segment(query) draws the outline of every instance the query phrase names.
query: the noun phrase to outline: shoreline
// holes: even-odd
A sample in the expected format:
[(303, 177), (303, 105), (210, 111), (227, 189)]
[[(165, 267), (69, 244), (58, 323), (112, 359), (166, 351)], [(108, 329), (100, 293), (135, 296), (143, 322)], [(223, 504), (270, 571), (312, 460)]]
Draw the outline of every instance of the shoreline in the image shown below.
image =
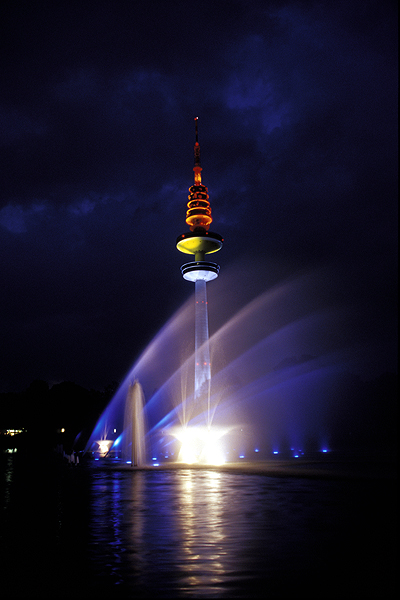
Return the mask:
[(320, 460), (277, 460), (254, 462), (246, 461), (227, 463), (220, 465), (189, 464), (173, 462), (165, 462), (155, 465), (149, 464), (137, 466), (112, 462), (107, 462), (107, 458), (96, 461), (90, 461), (83, 463), (96, 469), (128, 471), (165, 471), (178, 470), (211, 471), (245, 474), (254, 474), (275, 477), (291, 477), (321, 479), (336, 479), (357, 480), (364, 479), (397, 480), (397, 467), (395, 463), (382, 461), (362, 460), (334, 460), (330, 461)]

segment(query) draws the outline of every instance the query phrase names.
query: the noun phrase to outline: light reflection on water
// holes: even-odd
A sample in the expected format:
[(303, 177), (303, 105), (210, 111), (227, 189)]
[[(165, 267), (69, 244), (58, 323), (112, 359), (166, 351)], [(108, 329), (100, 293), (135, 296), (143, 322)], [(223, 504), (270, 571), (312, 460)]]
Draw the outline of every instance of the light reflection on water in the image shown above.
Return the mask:
[[(101, 555), (105, 546), (112, 550), (112, 556), (97, 556), (96, 560), (102, 563), (102, 567), (110, 568), (116, 580), (147, 589), (160, 586), (159, 576), (163, 577), (164, 593), (178, 584), (180, 590), (188, 592), (192, 589), (210, 591), (218, 584), (222, 584), (228, 572), (228, 566), (235, 548), (226, 531), (226, 497), (223, 492), (224, 474), (217, 472), (196, 472), (187, 469), (174, 472), (109, 472), (93, 479), (93, 498), (92, 529), (95, 545), (101, 545)], [(153, 580), (156, 573), (158, 581)]]
[(121, 470), (92, 466), (53, 468), (49, 464), (33, 470), (31, 462), (11, 457), (4, 462), (0, 492), (0, 547), (1, 585), (6, 597), (31, 598), (197, 598), (362, 598), (391, 597), (395, 580), (397, 539), (393, 523), (397, 514), (396, 483), (395, 479), (332, 479), (286, 476), (286, 470), (280, 477), (246, 471), (181, 469)]
[(330, 544), (334, 542), (339, 518), (343, 517), (333, 482), (283, 478), (277, 479), (251, 474), (239, 474), (216, 471), (182, 469), (167, 471), (105, 471), (94, 474), (92, 489), (92, 558), (96, 564), (99, 575), (111, 577), (114, 584), (125, 589), (165, 597), (256, 597), (262, 590), (257, 588), (257, 583), (268, 584), (272, 591), (287, 584), (287, 577), (298, 578), (303, 569), (317, 570), (319, 552), (325, 552), (329, 561)]
[[(221, 473), (217, 472), (202, 473), (203, 482), (194, 471), (185, 471), (180, 474), (179, 487), (181, 498), (180, 505), (177, 509), (177, 514), (181, 527), (181, 534), (184, 542), (181, 546), (179, 556), (179, 567), (182, 571), (183, 578), (182, 582), (185, 587), (201, 587), (206, 586), (210, 589), (214, 585), (223, 583), (226, 572), (226, 557), (225, 536), (222, 520), (223, 503)], [(203, 498), (199, 507), (198, 503), (199, 497), (198, 493), (201, 486)]]

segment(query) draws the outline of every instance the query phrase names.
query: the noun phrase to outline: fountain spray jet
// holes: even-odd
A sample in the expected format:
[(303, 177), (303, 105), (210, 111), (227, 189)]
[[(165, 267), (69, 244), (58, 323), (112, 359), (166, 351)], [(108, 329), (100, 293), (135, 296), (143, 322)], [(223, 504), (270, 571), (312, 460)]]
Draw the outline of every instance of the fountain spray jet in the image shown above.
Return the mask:
[(195, 120), (194, 170), (194, 185), (190, 186), (187, 206), (186, 221), (190, 231), (179, 236), (176, 241), (176, 247), (182, 253), (194, 255), (194, 261), (186, 263), (180, 267), (184, 279), (195, 283), (195, 376), (194, 395), (195, 401), (199, 401), (202, 396), (206, 394), (208, 398), (208, 416), (210, 415), (209, 398), (209, 387), (211, 376), (206, 283), (218, 277), (220, 267), (217, 263), (205, 261), (205, 255), (217, 252), (222, 248), (223, 239), (219, 234), (208, 231), (212, 221), (208, 190), (201, 182), (200, 147), (198, 140), (198, 116)]

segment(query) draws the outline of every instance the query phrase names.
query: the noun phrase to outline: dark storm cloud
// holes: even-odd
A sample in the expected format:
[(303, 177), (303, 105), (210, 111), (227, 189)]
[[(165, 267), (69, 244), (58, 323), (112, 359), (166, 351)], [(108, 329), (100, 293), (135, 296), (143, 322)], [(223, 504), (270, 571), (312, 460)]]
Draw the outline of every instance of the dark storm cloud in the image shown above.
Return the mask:
[(0, 201), (3, 292), (0, 306), (4, 320), (3, 385), (19, 388), (35, 377), (75, 380), (85, 385), (101, 386), (122, 376), (132, 360), (191, 291), (180, 279), (174, 239), (185, 230), (184, 215), (187, 191), (192, 179), (193, 116), (199, 115), (204, 183), (209, 187), (215, 227), (227, 239), (220, 262), (226, 267), (242, 254), (275, 261), (276, 278), (321, 262), (333, 262), (339, 300), (355, 304), (360, 301), (380, 316), (378, 330), (386, 313), (385, 332), (393, 326), (396, 234), (397, 114), (396, 8), (394, 3), (237, 2), (52, 3), (47, 6), (28, 3), (3, 5), (0, 111), (0, 157), (3, 174)]

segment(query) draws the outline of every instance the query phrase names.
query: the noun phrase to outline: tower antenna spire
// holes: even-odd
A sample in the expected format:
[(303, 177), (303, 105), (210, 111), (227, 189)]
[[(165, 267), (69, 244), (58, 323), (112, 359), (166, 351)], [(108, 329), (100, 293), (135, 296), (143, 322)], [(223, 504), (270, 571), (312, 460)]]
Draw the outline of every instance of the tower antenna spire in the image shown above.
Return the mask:
[(202, 169), (200, 163), (200, 146), (198, 140), (198, 117), (195, 117), (195, 134), (194, 157), (194, 180), (195, 184), (200, 185), (201, 183), (201, 171)]

